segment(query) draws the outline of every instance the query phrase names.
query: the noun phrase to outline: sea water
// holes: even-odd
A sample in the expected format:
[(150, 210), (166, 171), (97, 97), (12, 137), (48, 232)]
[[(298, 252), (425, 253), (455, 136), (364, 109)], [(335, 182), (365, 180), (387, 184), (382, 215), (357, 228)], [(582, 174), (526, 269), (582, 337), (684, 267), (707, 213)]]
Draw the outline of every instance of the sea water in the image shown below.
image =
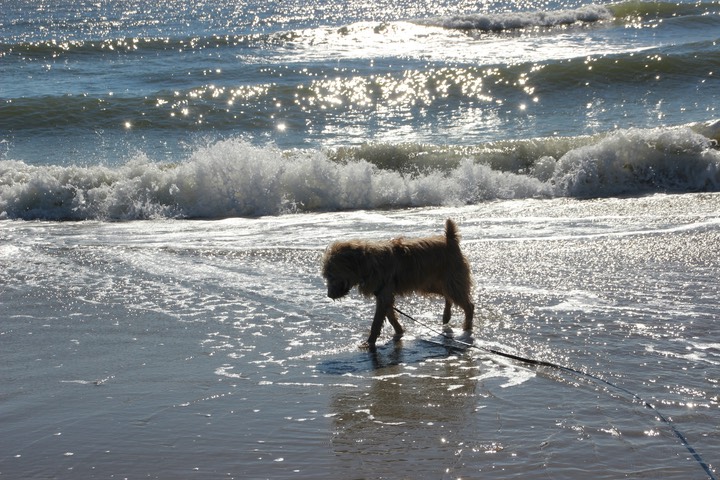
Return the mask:
[[(720, 227), (720, 128), (715, 110), (720, 96), (720, 5), (716, 2), (315, 2), (24, 1), (0, 3), (0, 475), (9, 478), (572, 478), (712, 478), (720, 455), (720, 347), (717, 328)], [(323, 250), (334, 239), (412, 237), (440, 233), (446, 217), (457, 220), (475, 281), (475, 347), (462, 351), (437, 345), (442, 301), (412, 296), (398, 301), (408, 335), (395, 345), (386, 330), (376, 355), (357, 348), (367, 333), (374, 303), (355, 294), (333, 303), (319, 274)], [(496, 350), (567, 367), (577, 372), (524, 363), (491, 353)], [(452, 325), (459, 334), (459, 310)]]

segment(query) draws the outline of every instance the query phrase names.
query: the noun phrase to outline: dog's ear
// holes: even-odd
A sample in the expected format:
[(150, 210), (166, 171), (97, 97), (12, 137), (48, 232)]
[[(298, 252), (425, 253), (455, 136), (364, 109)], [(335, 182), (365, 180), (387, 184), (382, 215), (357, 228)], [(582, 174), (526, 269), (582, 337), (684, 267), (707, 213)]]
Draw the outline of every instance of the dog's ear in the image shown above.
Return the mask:
[(341, 254), (343, 263), (350, 273), (360, 277), (364, 277), (367, 262), (365, 249), (354, 246), (353, 247), (344, 249)]
[(326, 278), (331, 269), (337, 277), (341, 277), (346, 280), (357, 279), (362, 269), (362, 252), (360, 248), (352, 243), (348, 242), (336, 242), (329, 246), (325, 253), (323, 263), (323, 274)]
[(393, 254), (393, 249), (386, 246), (368, 246), (368, 248), (362, 250), (361, 254), (358, 259), (358, 264), (360, 279), (360, 291), (365, 295), (377, 294), (380, 289), (389, 282), (389, 278), (393, 275), (392, 262), (388, 260)]

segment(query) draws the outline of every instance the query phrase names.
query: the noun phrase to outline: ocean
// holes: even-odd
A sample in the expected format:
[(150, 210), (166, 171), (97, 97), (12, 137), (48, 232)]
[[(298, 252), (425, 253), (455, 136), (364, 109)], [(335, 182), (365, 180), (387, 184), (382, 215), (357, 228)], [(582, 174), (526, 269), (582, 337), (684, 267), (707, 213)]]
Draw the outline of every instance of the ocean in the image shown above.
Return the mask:
[[(202, 0), (0, 0), (0, 478), (240, 478), (244, 479), (517, 478), (716, 478), (720, 452), (720, 254), (720, 2), (454, 1)], [(369, 328), (375, 303), (355, 293), (336, 301), (328, 300), (319, 265), (326, 246), (337, 239), (415, 237), (441, 233), (446, 217), (457, 221), (475, 282), (476, 315), (473, 347), (463, 348), (441, 337), (442, 301), (427, 296), (398, 299), (407, 335), (397, 344), (386, 327), (375, 354), (358, 348)], [(455, 311), (451, 326), (459, 334), (461, 312)]]

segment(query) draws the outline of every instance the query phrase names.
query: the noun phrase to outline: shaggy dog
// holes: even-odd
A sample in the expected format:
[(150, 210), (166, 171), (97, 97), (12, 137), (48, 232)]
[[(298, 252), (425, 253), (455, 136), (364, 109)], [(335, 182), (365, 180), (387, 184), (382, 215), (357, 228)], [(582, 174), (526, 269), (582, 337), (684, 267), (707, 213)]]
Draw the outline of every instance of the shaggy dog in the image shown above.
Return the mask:
[(324, 254), (322, 274), (327, 281), (329, 298), (336, 299), (345, 296), (356, 285), (360, 293), (368, 297), (375, 296), (376, 308), (368, 340), (360, 346), (373, 350), (386, 317), (394, 329), (396, 341), (401, 338), (404, 331), (397, 318), (394, 308), (395, 296), (413, 293), (442, 295), (445, 299), (443, 324), (450, 322), (452, 305), (456, 304), (464, 310), (465, 316), (463, 330), (469, 335), (472, 330), (474, 307), (471, 297), (472, 281), (468, 262), (460, 250), (458, 228), (452, 220), (448, 219), (445, 225), (445, 235), (414, 239), (400, 238), (386, 241), (374, 242), (359, 240), (339, 241), (330, 245)]

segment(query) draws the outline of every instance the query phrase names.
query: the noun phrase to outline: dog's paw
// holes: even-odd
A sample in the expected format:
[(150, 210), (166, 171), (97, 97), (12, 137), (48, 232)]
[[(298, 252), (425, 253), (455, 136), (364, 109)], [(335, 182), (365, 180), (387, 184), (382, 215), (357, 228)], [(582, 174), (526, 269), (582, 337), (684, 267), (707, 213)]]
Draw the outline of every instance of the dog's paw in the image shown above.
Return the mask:
[(473, 344), (474, 342), (474, 338), (472, 335), (472, 331), (466, 330), (464, 330), (460, 336), (454, 338), (457, 340), (464, 343), (469, 344)]
[(371, 343), (368, 341), (363, 341), (365, 342), (361, 342), (358, 346), (360, 349), (367, 350), (371, 352), (375, 352), (376, 351), (376, 347), (375, 343)]

